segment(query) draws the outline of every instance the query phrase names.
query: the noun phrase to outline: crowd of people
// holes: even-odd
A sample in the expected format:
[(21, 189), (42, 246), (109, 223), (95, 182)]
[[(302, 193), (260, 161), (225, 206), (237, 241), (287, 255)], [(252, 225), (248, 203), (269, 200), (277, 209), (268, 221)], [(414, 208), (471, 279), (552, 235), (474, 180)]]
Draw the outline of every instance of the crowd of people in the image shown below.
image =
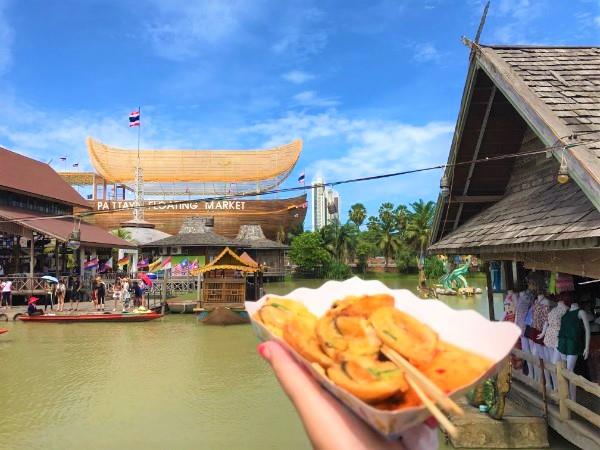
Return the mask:
[[(144, 292), (144, 287), (141, 282), (134, 280), (131, 282), (130, 278), (126, 276), (120, 277), (118, 275), (112, 287), (112, 292), (113, 306), (112, 311), (116, 312), (121, 304), (121, 311), (126, 312), (130, 310), (131, 306), (134, 308), (147, 307)], [(107, 286), (99, 275), (92, 281), (92, 288), (90, 296), (95, 309), (99, 311), (104, 311), (106, 307), (106, 302)]]
[[(145, 291), (146, 287), (142, 281), (132, 280), (127, 276), (117, 276), (111, 287), (99, 275), (92, 279), (90, 288), (86, 289), (78, 276), (60, 278), (57, 283), (48, 282), (46, 286), (46, 294), (44, 300), (44, 310), (36, 309), (34, 303), (41, 299), (31, 296), (28, 302), (28, 313), (41, 314), (49, 308), (53, 310), (56, 304), (56, 312), (73, 311), (79, 311), (80, 302), (90, 301), (94, 310), (102, 312), (110, 308), (107, 299), (107, 294), (112, 297), (112, 312), (120, 311), (127, 312), (134, 308), (142, 307), (147, 308), (148, 304), (145, 297)], [(11, 298), (12, 294), (11, 281), (0, 282), (0, 292), (2, 292), (0, 307), (4, 305), (8, 308), (12, 307)], [(68, 308), (64, 307), (68, 302)]]

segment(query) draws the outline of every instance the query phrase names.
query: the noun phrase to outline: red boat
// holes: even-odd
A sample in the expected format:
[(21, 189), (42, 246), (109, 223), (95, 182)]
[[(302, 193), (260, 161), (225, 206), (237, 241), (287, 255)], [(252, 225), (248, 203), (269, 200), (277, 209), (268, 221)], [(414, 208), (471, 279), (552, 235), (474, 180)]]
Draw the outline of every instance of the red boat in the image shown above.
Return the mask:
[(0, 328), (0, 334), (3, 334), (9, 331), (10, 330), (6, 329)]
[(61, 315), (36, 315), (34, 316), (22, 315), (18, 317), (19, 320), (27, 322), (54, 323), (90, 322), (142, 322), (157, 319), (163, 316), (162, 314), (152, 312), (150, 313), (98, 314)]

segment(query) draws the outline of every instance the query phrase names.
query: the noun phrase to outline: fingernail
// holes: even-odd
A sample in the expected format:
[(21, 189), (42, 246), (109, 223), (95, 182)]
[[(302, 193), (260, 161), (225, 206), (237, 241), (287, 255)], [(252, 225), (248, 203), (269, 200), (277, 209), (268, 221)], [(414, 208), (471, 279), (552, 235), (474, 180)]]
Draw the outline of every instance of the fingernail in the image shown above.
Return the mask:
[(431, 416), (427, 419), (426, 419), (424, 423), (429, 427), (432, 428), (432, 429), (437, 427), (438, 425), (438, 423), (436, 419), (432, 416)]
[(266, 342), (263, 342), (257, 346), (257, 350), (261, 357), (266, 360), (269, 361), (270, 355), (270, 353)]

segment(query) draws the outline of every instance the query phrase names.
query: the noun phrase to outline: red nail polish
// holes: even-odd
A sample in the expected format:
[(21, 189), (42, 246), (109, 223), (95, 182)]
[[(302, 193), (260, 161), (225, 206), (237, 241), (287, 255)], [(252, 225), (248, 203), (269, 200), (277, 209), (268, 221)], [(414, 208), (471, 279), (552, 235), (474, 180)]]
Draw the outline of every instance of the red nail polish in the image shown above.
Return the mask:
[(426, 419), (424, 423), (429, 427), (432, 428), (432, 429), (437, 427), (438, 425), (438, 423), (436, 419), (432, 416), (431, 416), (427, 419)]
[(261, 357), (265, 359), (266, 360), (268, 360), (268, 353), (267, 344), (265, 341), (257, 346), (257, 350)]

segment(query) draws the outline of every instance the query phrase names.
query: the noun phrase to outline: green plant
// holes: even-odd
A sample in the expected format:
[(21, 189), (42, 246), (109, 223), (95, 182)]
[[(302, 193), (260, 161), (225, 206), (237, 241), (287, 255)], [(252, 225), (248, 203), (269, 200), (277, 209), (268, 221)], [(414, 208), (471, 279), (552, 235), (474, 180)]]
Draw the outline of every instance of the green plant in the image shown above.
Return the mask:
[(326, 278), (330, 279), (343, 280), (351, 277), (352, 273), (349, 266), (341, 262), (333, 260), (327, 266), (325, 272)]
[(326, 268), (331, 259), (329, 252), (324, 248), (324, 244), (319, 234), (314, 232), (305, 232), (292, 239), (289, 254), (290, 260), (303, 272), (309, 272), (314, 274), (319, 269)]
[(434, 256), (432, 257), (425, 258), (425, 262), (424, 267), (425, 274), (428, 279), (437, 279), (445, 274), (445, 270), (443, 261), (439, 258)]

